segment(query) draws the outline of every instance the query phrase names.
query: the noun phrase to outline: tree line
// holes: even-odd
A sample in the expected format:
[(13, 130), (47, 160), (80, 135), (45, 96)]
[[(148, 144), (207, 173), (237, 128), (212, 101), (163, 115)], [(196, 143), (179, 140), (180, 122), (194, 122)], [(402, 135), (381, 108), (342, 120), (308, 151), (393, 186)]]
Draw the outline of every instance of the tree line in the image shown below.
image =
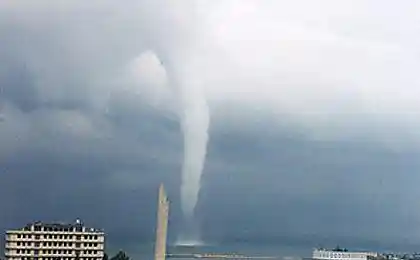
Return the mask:
[(130, 258), (125, 252), (120, 250), (116, 255), (110, 258), (109, 257), (105, 252), (103, 259), (104, 260), (130, 260)]

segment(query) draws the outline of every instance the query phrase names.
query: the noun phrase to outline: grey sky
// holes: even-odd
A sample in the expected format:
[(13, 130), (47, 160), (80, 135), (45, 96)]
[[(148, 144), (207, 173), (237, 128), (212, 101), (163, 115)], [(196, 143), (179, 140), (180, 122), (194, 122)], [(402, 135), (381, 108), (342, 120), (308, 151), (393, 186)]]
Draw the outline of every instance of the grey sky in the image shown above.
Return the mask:
[[(245, 239), (319, 236), (324, 237), (361, 238), (393, 242), (405, 238), (415, 243), (420, 242), (418, 193), (419, 117), (419, 22), (417, 1), (263, 1), (164, 1), (38, 1), (34, 3), (7, 0), (0, 3), (0, 95), (2, 120), (0, 124), (0, 201), (4, 210), (0, 217), (0, 229), (14, 227), (35, 219), (67, 220), (79, 217), (110, 232), (110, 241), (121, 244), (152, 240), (156, 189), (161, 180), (166, 183), (174, 205), (173, 224), (179, 219), (179, 189), (182, 146), (176, 91), (168, 81), (165, 66), (173, 65), (182, 80), (195, 83), (204, 89), (211, 111), (210, 139), (198, 212), (205, 237), (211, 240), (233, 239), (240, 234)], [(44, 188), (33, 187), (35, 182)]]

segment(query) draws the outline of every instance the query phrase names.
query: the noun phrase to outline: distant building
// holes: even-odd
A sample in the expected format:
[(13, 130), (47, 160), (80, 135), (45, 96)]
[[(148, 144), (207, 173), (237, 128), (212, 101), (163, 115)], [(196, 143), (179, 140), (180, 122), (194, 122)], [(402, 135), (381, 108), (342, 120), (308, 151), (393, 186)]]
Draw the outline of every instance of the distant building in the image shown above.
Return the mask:
[(91, 228), (87, 228), (78, 220), (74, 224), (57, 223), (45, 223), (37, 222), (27, 225), (21, 229), (13, 230), (6, 231), (5, 256), (5, 260), (102, 260), (104, 253), (104, 243), (105, 237), (104, 232)]
[(345, 249), (336, 249), (332, 250), (320, 249), (315, 249), (313, 252), (312, 259), (319, 260), (366, 260), (378, 257), (378, 253), (372, 252), (351, 252)]

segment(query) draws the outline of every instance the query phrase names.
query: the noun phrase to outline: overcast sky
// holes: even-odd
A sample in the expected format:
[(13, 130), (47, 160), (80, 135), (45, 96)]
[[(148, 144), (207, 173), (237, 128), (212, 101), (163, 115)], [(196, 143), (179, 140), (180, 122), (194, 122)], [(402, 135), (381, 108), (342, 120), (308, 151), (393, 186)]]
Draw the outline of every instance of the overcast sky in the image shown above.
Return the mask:
[(420, 67), (420, 3), (414, 0), (398, 1), (317, 1), (309, 0), (287, 1), (228, 0), (174, 1), (155, 0), (93, 1), (30, 1), (2, 0), (0, 7), (0, 229), (14, 228), (35, 220), (71, 220), (80, 217), (89, 225), (104, 228), (109, 234), (109, 243), (119, 246), (152, 240), (157, 188), (161, 181), (166, 184), (172, 203), (171, 225), (172, 237), (180, 220), (179, 195), (182, 148), (177, 90), (172, 86), (168, 71), (172, 71), (176, 77), (203, 90), (211, 112), (210, 137), (197, 214), (201, 223), (204, 238), (210, 241), (243, 240), (309, 239), (314, 246), (324, 238), (420, 243), (419, 163), (420, 147), (420, 77), (418, 71)]

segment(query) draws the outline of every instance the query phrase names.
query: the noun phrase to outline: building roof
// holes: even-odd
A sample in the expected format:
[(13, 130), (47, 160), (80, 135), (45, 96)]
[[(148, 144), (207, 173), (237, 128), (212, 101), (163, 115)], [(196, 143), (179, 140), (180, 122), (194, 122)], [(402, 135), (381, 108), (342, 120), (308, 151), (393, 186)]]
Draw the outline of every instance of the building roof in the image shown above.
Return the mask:
[(76, 228), (76, 230), (78, 230), (82, 231), (83, 226), (84, 227), (86, 232), (103, 232), (103, 230), (92, 228), (85, 227), (84, 225), (80, 220), (75, 220), (77, 221), (73, 223), (63, 222), (47, 222), (37, 221), (30, 223), (26, 224), (21, 230), (31, 230), (31, 226), (38, 227), (51, 228), (52, 230), (50, 231), (54, 231), (56, 229), (65, 229)]

